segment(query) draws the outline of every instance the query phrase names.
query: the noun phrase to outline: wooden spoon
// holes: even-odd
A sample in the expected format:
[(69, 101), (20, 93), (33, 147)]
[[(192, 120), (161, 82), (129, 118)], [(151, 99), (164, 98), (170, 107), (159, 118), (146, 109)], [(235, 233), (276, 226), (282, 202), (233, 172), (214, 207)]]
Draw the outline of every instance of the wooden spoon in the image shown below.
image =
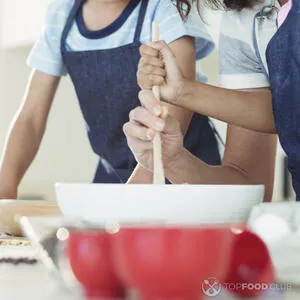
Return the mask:
[[(163, 164), (162, 157), (162, 145), (160, 133), (156, 133), (156, 134), (153, 141), (153, 164), (154, 162), (153, 171), (153, 184), (165, 184), (165, 177)], [(159, 27), (157, 22), (153, 22), (152, 25), (152, 41), (158, 41), (159, 39)], [(153, 92), (156, 98), (160, 101), (160, 91), (158, 86), (153, 86)]]
[(22, 216), (58, 216), (62, 215), (61, 211), (59, 207), (56, 202), (52, 201), (48, 201), (12, 200), (0, 200), (0, 232), (7, 233), (16, 236), (23, 236), (23, 232), (19, 225), (19, 218)]

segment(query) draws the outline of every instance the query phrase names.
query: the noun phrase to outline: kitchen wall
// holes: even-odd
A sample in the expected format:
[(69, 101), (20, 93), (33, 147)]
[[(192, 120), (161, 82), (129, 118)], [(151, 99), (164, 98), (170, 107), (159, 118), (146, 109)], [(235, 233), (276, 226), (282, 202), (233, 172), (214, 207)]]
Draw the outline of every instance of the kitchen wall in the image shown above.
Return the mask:
[[(30, 197), (37, 194), (48, 199), (55, 199), (54, 186), (55, 182), (90, 182), (96, 165), (97, 160), (90, 148), (88, 142), (74, 92), (68, 77), (62, 80), (50, 115), (47, 130), (40, 150), (32, 166), (22, 182), (20, 189), (20, 194), (25, 197)], [(18, 48), (0, 52), (0, 149), (2, 148), (9, 125), (21, 101), (30, 71), (25, 62), (30, 49), (29, 47)]]
[[(50, 114), (49, 121), (44, 139), (40, 150), (34, 162), (29, 171), (26, 175), (20, 187), (20, 196), (24, 198), (40, 197), (46, 199), (55, 199), (54, 184), (57, 182), (90, 182), (97, 163), (97, 158), (90, 149), (74, 92), (70, 82), (69, 78), (64, 78), (60, 85), (57, 96)], [(26, 59), (32, 45), (0, 50), (0, 153), (3, 147), (6, 133), (9, 127), (11, 121), (21, 101), (30, 71), (26, 64)], [(209, 83), (218, 85), (218, 60), (217, 51), (212, 55), (203, 61), (201, 69), (209, 76)], [(276, 201), (282, 199), (282, 157), (281, 150), (279, 150), (276, 171), (277, 169), (276, 177), (274, 199)], [(218, 22), (219, 18), (215, 17), (213, 27), (208, 26), (216, 41), (218, 37)], [(225, 140), (226, 135), (226, 125), (220, 122), (216, 122), (218, 129)]]

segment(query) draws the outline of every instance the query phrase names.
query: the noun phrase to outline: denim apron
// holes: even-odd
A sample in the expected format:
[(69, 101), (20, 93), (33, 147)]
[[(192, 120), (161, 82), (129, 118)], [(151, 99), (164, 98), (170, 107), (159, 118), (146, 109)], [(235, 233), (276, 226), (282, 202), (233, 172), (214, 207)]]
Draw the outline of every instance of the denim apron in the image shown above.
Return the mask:
[(297, 197), (297, 201), (300, 201), (300, 0), (294, 0), (292, 9), (284, 23), (283, 23), (269, 43), (266, 53), (273, 99), (273, 108), (276, 127), (281, 144), (288, 157), (288, 164), (289, 170), (292, 176), (293, 186)]
[[(64, 63), (74, 85), (86, 126), (89, 140), (93, 151), (100, 157), (93, 183), (125, 183), (136, 166), (136, 162), (127, 144), (126, 138), (122, 130), (123, 126), (129, 119), (129, 112), (140, 104), (138, 97), (139, 89), (136, 76), (140, 56), (139, 49), (141, 45), (140, 37), (149, 0), (141, 0), (141, 4), (133, 42), (127, 45), (107, 50), (75, 51), (77, 52), (67, 51), (66, 41), (77, 14), (82, 7), (83, 0), (75, 0), (71, 11), (62, 34), (61, 49)], [(211, 126), (207, 117), (195, 115), (192, 120), (187, 134), (185, 138), (185, 146), (195, 155), (199, 157), (207, 163), (213, 165), (220, 164), (220, 158), (217, 141)]]

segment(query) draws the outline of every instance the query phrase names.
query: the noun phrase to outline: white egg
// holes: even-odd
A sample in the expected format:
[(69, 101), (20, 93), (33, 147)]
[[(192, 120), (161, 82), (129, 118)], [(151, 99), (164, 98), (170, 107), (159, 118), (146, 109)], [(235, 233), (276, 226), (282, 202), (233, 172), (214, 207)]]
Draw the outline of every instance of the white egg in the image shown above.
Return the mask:
[(252, 231), (253, 231), (257, 234), (267, 243), (271, 243), (277, 241), (282, 238), (291, 233), (291, 230), (287, 222), (283, 219), (275, 215), (271, 214), (264, 214), (253, 221), (250, 227)]

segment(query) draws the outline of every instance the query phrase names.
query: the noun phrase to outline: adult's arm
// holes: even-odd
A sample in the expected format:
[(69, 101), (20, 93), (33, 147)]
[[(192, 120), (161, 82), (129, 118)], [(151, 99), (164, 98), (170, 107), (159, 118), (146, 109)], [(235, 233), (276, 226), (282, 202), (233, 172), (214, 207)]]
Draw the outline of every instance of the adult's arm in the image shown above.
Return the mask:
[(194, 184), (261, 184), (265, 185), (265, 196), (264, 201), (271, 201), (273, 190), (276, 147), (277, 140), (276, 135), (255, 132), (231, 125), (228, 125), (227, 138), (225, 154), (221, 166), (211, 166), (204, 163), (185, 149), (173, 160), (169, 163), (165, 171), (168, 178), (172, 183), (177, 184), (187, 183)]
[[(191, 184), (263, 184), (265, 187), (265, 201), (270, 201), (272, 197), (276, 149), (277, 135), (259, 133), (230, 125), (228, 129), (225, 154), (221, 166), (214, 166), (208, 165), (186, 150), (183, 145), (183, 139), (178, 120), (168, 115), (164, 122), (165, 124), (161, 132), (163, 143), (163, 157), (166, 177), (174, 184), (190, 183)], [(151, 162), (153, 158), (151, 150), (152, 141), (147, 138), (147, 131), (154, 130), (158, 121), (163, 119), (158, 117), (154, 109), (157, 105), (157, 101), (148, 102), (141, 96), (141, 101), (143, 105), (143, 112), (136, 112), (136, 116), (127, 123), (127, 129), (125, 132), (130, 147), (140, 164), (148, 170), (152, 170), (152, 166)], [(135, 126), (139, 126), (140, 133), (131, 129)], [(145, 95), (152, 93), (148, 91)]]

